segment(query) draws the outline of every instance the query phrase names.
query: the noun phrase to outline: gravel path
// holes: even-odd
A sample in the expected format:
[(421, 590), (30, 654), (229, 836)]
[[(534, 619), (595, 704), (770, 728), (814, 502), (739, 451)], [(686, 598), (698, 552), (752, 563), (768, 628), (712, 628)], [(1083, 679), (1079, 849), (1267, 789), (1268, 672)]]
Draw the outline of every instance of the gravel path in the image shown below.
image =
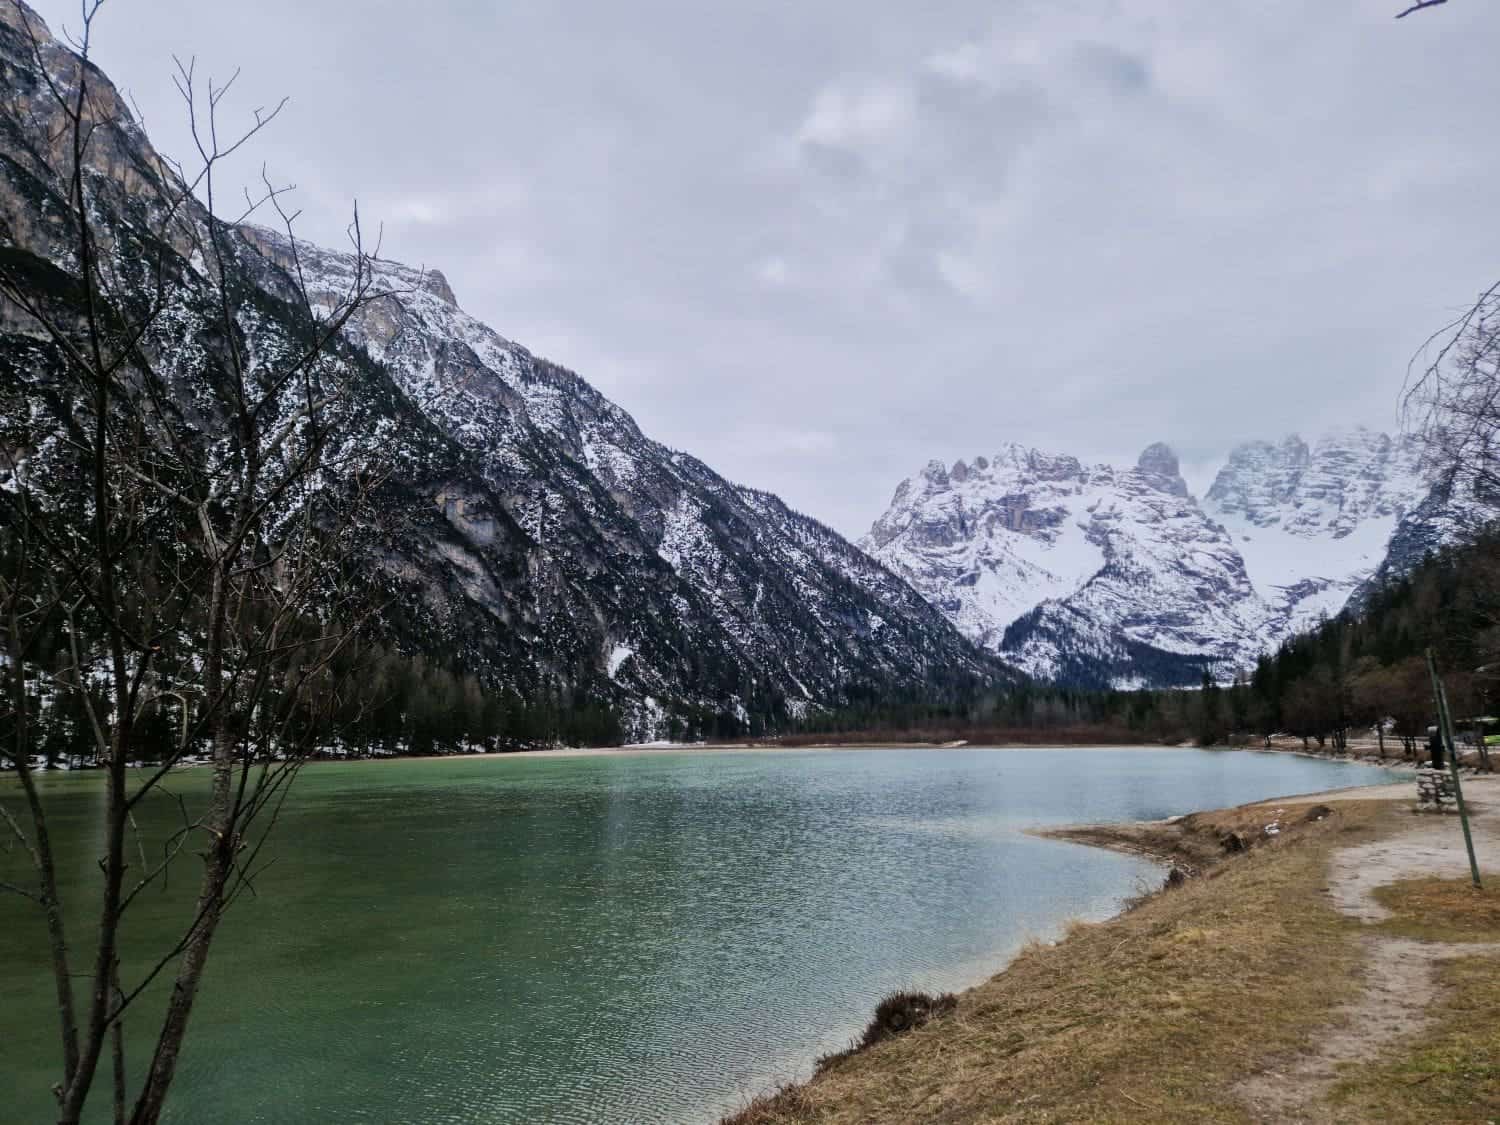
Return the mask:
[[(1256, 1121), (1286, 1123), (1318, 1120), (1317, 1104), (1338, 1079), (1340, 1065), (1372, 1058), (1394, 1042), (1419, 1034), (1431, 1021), (1430, 1008), (1438, 993), (1438, 962), (1458, 957), (1500, 952), (1500, 943), (1435, 943), (1369, 933), (1363, 937), (1363, 990), (1355, 1000), (1336, 1012), (1308, 1051), (1243, 1081), (1236, 1090)], [(1330, 864), (1328, 892), (1338, 910), (1369, 925), (1391, 916), (1373, 897), (1374, 888), (1404, 879), (1425, 876), (1445, 878), (1466, 876), (1469, 870), (1460, 827), (1455, 816), (1414, 816), (1412, 827), (1391, 838), (1338, 851)], [(1482, 871), (1500, 871), (1500, 777), (1477, 777), (1463, 781)], [(1275, 803), (1391, 798), (1390, 788), (1375, 787), (1279, 801)], [(1401, 798), (1415, 803), (1414, 791)]]

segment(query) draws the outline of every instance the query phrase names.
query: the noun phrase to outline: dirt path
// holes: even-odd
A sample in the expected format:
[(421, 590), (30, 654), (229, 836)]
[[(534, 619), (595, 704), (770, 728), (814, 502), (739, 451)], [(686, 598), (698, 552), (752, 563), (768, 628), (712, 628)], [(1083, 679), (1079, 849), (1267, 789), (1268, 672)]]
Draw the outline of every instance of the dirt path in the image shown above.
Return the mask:
[[(1436, 943), (1369, 933), (1364, 936), (1363, 988), (1356, 1000), (1333, 1014), (1328, 1027), (1308, 1051), (1243, 1081), (1236, 1090), (1256, 1121), (1284, 1123), (1314, 1121), (1315, 1106), (1337, 1081), (1341, 1064), (1373, 1058), (1391, 1043), (1419, 1034), (1431, 1021), (1430, 1008), (1438, 993), (1438, 962), (1456, 957), (1500, 952), (1500, 943)], [(1397, 881), (1421, 876), (1462, 877), (1468, 873), (1468, 864), (1456, 816), (1413, 816), (1413, 827), (1389, 839), (1343, 849), (1331, 861), (1327, 892), (1338, 910), (1367, 924), (1379, 923), (1392, 915), (1372, 897), (1375, 888)], [(1465, 780), (1477, 853), (1484, 872), (1500, 871), (1500, 777)]]

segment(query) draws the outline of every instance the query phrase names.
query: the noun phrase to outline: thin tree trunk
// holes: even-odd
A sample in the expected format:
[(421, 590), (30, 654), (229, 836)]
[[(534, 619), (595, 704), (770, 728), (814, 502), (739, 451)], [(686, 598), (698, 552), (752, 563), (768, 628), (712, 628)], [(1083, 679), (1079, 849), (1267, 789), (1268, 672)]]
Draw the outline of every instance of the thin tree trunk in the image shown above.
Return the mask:
[(204, 867), (195, 920), (185, 939), (182, 956), (147, 1075), (131, 1116), (131, 1125), (156, 1125), (172, 1080), (208, 955), (224, 904), (224, 891), (232, 867), (235, 846), (231, 799), (235, 744), (232, 725), (225, 712), (224, 638), (229, 594), (227, 579), (228, 561), (219, 550), (210, 598), (208, 646), (205, 663), (205, 682), (220, 694), (214, 725), (214, 744), (210, 803), (203, 822), (211, 841), (204, 855)]
[(233, 743), (231, 733), (222, 727), (216, 739), (211, 805), (203, 823), (214, 839), (205, 854), (203, 879), (197, 904), (197, 918), (186, 941), (148, 1073), (130, 1119), (132, 1125), (154, 1125), (159, 1119), (173, 1077), (211, 945), (224, 907), (224, 893), (232, 867), (235, 845), (230, 813), (230, 787), (233, 769)]
[[(123, 1015), (118, 1015), (111, 1027), (111, 1044), (113, 1079), (113, 1115), (114, 1125), (126, 1125), (126, 1082)], [(123, 995), (119, 982), (118, 961), (111, 981), (116, 1006), (123, 1002)]]
[(74, 1125), (80, 1119), (105, 1043), (114, 1001), (112, 983), (117, 973), (117, 943), (124, 870), (126, 806), (124, 757), (129, 735), (127, 718), (120, 717), (112, 743), (107, 796), (109, 808), (106, 830), (106, 852), (103, 862), (105, 880), (100, 911), (99, 936), (93, 978), (93, 990), (79, 1063), (66, 1086), (59, 1116), (59, 1125)]
[(41, 902), (48, 934), (64, 1058), (64, 1089), (71, 1082), (79, 1064), (79, 1039), (64, 920), (57, 885), (55, 864), (46, 817), (27, 762), (18, 756), (16, 764), (33, 822), (34, 861), (41, 883)]

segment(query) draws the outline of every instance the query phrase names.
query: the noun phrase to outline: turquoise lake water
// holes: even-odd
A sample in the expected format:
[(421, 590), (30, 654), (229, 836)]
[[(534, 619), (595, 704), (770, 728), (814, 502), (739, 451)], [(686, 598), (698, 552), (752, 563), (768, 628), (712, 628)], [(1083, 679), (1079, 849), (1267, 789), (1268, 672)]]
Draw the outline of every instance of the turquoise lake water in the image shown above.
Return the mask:
[[(313, 765), (303, 770), (271, 846), (277, 861), (221, 929), (168, 1114), (173, 1123), (225, 1120), (214, 1107), (233, 1105), (232, 1122), (706, 1122), (778, 1080), (805, 1075), (815, 1055), (845, 1045), (883, 994), (896, 988), (960, 989), (997, 970), (1027, 938), (1054, 936), (1069, 917), (1103, 918), (1162, 872), (1141, 859), (1025, 835), (1028, 826), (1155, 818), (1279, 795), (1394, 780), (1385, 770), (1289, 756), (1188, 750), (991, 750), (963, 748), (483, 758)], [(0, 1121), (47, 1121), (58, 1062), (50, 986), (35, 907), (14, 896), (0, 896), (0, 1098)], [(69, 891), (97, 883), (91, 815), (100, 802), (100, 777), (76, 774), (44, 778)], [(191, 900), (194, 874), (186, 865), (167, 893), (144, 898), (128, 937), (126, 981)], [(172, 821), (165, 800), (141, 818), (144, 832), (159, 839)], [(23, 856), (0, 850), (0, 880), (24, 878)], [(202, 793), (203, 771), (173, 779), (189, 803)], [(3, 781), (0, 799), (20, 817), (15, 783)], [(75, 943), (84, 945), (86, 916), (78, 916)]]

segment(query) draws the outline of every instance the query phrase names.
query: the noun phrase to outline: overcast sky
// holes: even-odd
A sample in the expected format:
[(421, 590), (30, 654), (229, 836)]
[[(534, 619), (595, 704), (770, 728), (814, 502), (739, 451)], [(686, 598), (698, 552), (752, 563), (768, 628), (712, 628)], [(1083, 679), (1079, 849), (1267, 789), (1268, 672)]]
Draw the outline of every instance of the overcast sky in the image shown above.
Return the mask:
[[(443, 270), (464, 308), (534, 351), (573, 368), (633, 413), (647, 434), (699, 456), (733, 480), (769, 489), (854, 537), (868, 528), (899, 481), (931, 458), (973, 457), (1011, 439), (1096, 460), (1130, 460), (1152, 440), (1170, 441), (1200, 488), (1231, 443), (1357, 421), (1392, 429), (1406, 361), (1426, 335), (1500, 273), (1499, 4), (1464, 0), (1397, 22), (1398, 0), (1095, 0), (718, 0), (426, 0), (109, 0), (96, 26), (96, 60), (137, 100), (159, 149), (185, 155), (183, 119), (169, 78), (173, 51), (222, 76), (243, 68), (230, 113), (290, 96), (288, 108), (240, 167), (297, 182), (304, 237), (338, 244), (351, 200), (385, 225), (384, 256)], [(76, 18), (75, 0), (33, 0), (54, 31)]]

